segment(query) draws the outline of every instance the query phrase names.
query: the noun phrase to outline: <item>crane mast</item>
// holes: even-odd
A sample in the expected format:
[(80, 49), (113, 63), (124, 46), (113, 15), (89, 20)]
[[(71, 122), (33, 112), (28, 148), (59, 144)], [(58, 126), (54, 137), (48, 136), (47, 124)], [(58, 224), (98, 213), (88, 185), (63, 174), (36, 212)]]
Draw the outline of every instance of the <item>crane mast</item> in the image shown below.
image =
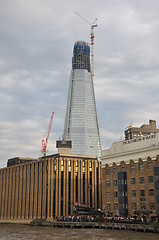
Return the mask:
[(54, 116), (54, 112), (53, 111), (51, 117), (50, 121), (47, 135), (45, 141), (43, 138), (42, 143), (42, 148), (41, 153), (44, 155), (42, 156), (46, 156), (46, 151), (49, 137), (51, 129), (53, 117)]
[(91, 43), (91, 68), (93, 78), (94, 76), (94, 28), (97, 27), (97, 22), (96, 24), (97, 20), (97, 17), (92, 24), (88, 21), (82, 16), (77, 12), (74, 12), (80, 17), (91, 26), (91, 31), (90, 35)]

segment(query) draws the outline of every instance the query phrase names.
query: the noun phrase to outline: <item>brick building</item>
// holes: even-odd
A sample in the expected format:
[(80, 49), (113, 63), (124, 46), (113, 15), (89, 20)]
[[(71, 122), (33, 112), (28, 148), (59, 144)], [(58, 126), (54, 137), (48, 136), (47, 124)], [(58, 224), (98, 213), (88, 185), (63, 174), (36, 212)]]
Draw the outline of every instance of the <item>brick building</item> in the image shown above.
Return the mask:
[(102, 205), (104, 211), (105, 209), (106, 214), (125, 216), (133, 216), (140, 217), (144, 215), (145, 217), (150, 219), (152, 217), (159, 216), (159, 144), (159, 133), (155, 133), (157, 134), (150, 135), (145, 138), (140, 138), (135, 140), (113, 143), (111, 149), (103, 150), (102, 155)]

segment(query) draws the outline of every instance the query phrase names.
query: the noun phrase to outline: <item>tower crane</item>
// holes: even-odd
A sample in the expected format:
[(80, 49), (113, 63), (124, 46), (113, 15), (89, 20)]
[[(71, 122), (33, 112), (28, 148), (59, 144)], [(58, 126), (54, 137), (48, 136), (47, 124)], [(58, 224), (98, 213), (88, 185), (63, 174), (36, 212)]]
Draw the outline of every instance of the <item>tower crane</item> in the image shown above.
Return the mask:
[(97, 23), (97, 17), (92, 24), (88, 21), (82, 16), (77, 12), (75, 11), (76, 14), (80, 17), (91, 26), (91, 32), (90, 36), (91, 42), (91, 65), (92, 75), (94, 78), (94, 28), (98, 26)]
[(49, 137), (51, 129), (53, 117), (54, 116), (54, 112), (53, 111), (51, 117), (50, 121), (47, 135), (45, 140), (42, 140), (42, 148), (41, 153), (44, 155), (42, 156), (46, 156), (46, 151)]

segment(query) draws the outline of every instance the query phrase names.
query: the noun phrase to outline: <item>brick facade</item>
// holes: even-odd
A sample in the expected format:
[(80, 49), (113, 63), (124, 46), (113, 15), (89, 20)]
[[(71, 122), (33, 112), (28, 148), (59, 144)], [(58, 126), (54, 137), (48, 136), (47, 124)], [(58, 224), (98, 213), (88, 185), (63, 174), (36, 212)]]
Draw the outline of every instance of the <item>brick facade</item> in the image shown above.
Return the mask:
[[(130, 217), (135, 215), (137, 217), (141, 217), (143, 214), (146, 218), (150, 218), (158, 215), (158, 196), (159, 176), (155, 174), (155, 170), (159, 169), (159, 155), (153, 160), (149, 157), (145, 160), (140, 159), (133, 161), (132, 159), (128, 162), (121, 161), (120, 163), (106, 164), (102, 169), (102, 197), (103, 195), (102, 202), (103, 210), (108, 214), (115, 216), (116, 214), (121, 215), (126, 215)], [(120, 173), (125, 173), (125, 179), (124, 177), (120, 179)], [(128, 214), (122, 214), (122, 206)], [(122, 189), (122, 185), (126, 187)], [(125, 207), (124, 204), (124, 198), (125, 200)]]

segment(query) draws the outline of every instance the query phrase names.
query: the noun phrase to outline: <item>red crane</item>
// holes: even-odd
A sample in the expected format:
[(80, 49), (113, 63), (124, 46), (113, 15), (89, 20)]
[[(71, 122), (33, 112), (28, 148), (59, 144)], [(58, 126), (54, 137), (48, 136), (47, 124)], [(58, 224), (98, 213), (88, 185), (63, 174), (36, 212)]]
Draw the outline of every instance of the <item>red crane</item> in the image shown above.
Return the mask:
[(91, 23), (88, 21), (82, 16), (77, 12), (75, 11), (76, 14), (80, 16), (78, 17), (80, 17), (91, 26), (91, 35), (90, 33), (91, 45), (90, 43), (91, 47), (91, 65), (92, 75), (94, 78), (94, 28), (97, 27), (97, 18), (95, 19), (93, 23)]
[(44, 155), (42, 156), (46, 156), (46, 151), (49, 137), (51, 129), (53, 117), (54, 116), (54, 112), (52, 112), (51, 119), (49, 125), (48, 132), (46, 138), (46, 140), (42, 140), (42, 148), (41, 153)]

